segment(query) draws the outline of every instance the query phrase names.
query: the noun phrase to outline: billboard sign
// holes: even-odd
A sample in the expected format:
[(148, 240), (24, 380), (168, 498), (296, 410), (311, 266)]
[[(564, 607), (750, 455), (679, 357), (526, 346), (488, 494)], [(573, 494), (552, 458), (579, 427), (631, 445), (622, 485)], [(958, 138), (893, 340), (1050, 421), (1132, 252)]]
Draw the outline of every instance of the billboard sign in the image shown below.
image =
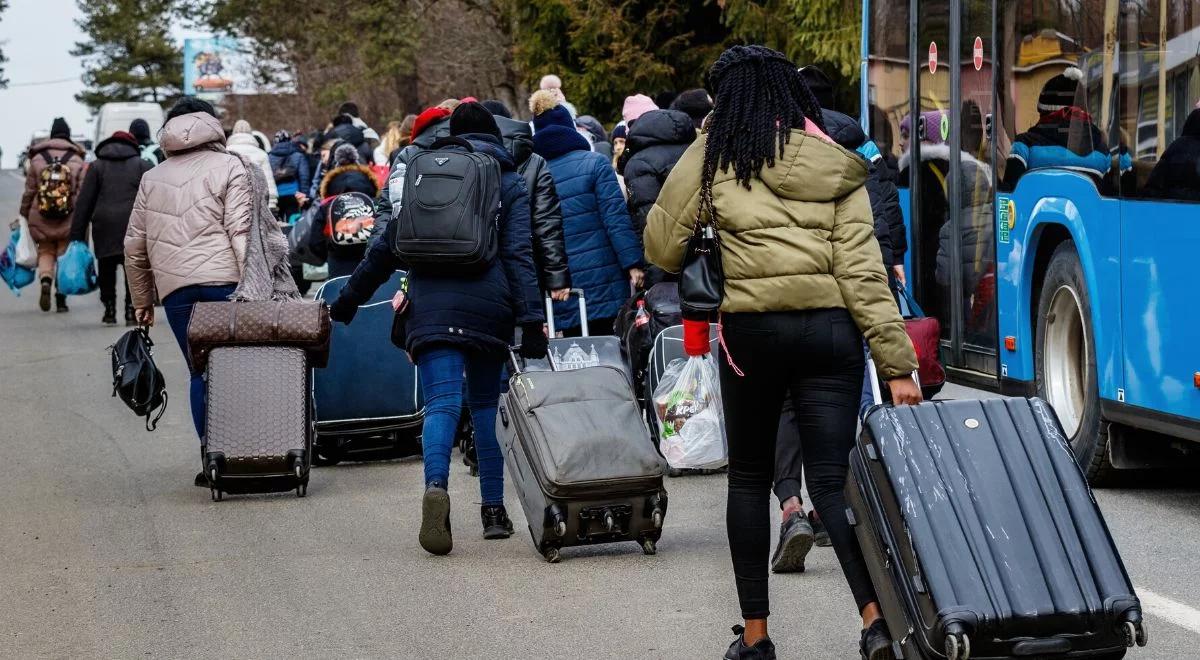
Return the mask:
[[(255, 57), (251, 41), (231, 38), (210, 37), (206, 38), (189, 38), (184, 40), (184, 76), (183, 93), (217, 101), (225, 94), (250, 94), (287, 93), (291, 91), (288, 79), (285, 68), (274, 61), (266, 66)], [(265, 71), (271, 72), (276, 82), (267, 86), (263, 80)]]

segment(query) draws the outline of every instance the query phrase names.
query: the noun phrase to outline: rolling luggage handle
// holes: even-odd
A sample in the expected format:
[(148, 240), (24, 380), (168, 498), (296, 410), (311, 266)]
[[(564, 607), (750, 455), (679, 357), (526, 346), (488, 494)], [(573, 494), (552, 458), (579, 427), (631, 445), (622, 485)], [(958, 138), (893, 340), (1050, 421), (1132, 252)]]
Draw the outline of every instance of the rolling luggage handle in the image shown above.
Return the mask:
[[(869, 371), (874, 377), (870, 379), (871, 389), (874, 405), (883, 405), (882, 391), (880, 385), (880, 377), (875, 363), (868, 348), (866, 351), (866, 364)], [(911, 377), (920, 389), (920, 381), (918, 371), (913, 371)]]
[[(580, 288), (571, 288), (570, 294), (578, 297), (580, 319), (581, 321), (581, 336), (586, 337), (590, 336), (586, 310), (586, 303), (584, 291)], [(553, 300), (548, 294), (545, 298), (545, 314), (547, 319), (548, 337), (554, 339), (556, 333), (553, 309)]]

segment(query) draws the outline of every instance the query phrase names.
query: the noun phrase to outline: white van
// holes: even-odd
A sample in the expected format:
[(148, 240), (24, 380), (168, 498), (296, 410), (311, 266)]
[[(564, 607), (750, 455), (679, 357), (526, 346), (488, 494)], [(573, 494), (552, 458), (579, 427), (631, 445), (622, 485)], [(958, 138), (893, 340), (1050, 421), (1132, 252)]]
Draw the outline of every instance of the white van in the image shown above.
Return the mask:
[(141, 118), (147, 122), (152, 136), (157, 141), (157, 134), (164, 121), (164, 111), (159, 104), (151, 102), (111, 102), (101, 106), (96, 116), (96, 144), (109, 137), (116, 131), (128, 131), (130, 123), (135, 119)]

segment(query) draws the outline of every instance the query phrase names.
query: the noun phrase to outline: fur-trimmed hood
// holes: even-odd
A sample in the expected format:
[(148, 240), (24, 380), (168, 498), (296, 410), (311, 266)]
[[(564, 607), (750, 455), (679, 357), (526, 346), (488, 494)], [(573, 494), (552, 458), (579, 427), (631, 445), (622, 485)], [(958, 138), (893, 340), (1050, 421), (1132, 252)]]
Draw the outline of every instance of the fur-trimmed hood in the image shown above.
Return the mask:
[(330, 170), (324, 174), (319, 189), (319, 196), (322, 200), (327, 197), (345, 192), (361, 192), (375, 199), (380, 194), (380, 187), (377, 179), (371, 168), (362, 164), (347, 164)]

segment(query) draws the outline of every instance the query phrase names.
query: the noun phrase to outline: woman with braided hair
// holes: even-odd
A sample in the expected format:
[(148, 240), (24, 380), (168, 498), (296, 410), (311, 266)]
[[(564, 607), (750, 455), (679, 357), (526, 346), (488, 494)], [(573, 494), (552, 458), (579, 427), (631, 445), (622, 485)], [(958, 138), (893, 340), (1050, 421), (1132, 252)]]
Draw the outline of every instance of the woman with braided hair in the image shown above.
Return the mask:
[(868, 170), (865, 160), (833, 143), (824, 133), (819, 105), (791, 62), (779, 53), (761, 46), (736, 46), (723, 53), (707, 74), (707, 88), (713, 90), (716, 105), (707, 123), (707, 132), (687, 150), (668, 178), (648, 219), (644, 242), (648, 259), (669, 272), (679, 272), (687, 243), (698, 222), (711, 223), (722, 245), (725, 293), (721, 309), (724, 357), (719, 362), (729, 456), (727, 530), (744, 625), (724, 658), (775, 658), (774, 646), (767, 635), (769, 558), (771, 538), (770, 496), (774, 470), (776, 431), (784, 397), (790, 395), (797, 419), (810, 496), (827, 529), (863, 620), (860, 648), (866, 660), (893, 659), (890, 640), (862, 554), (846, 516), (843, 490), (855, 431), (864, 364), (862, 345), (864, 335), (897, 403), (916, 403), (922, 395), (910, 377), (917, 360), (891, 295), (874, 234), (871, 207), (864, 185)]

